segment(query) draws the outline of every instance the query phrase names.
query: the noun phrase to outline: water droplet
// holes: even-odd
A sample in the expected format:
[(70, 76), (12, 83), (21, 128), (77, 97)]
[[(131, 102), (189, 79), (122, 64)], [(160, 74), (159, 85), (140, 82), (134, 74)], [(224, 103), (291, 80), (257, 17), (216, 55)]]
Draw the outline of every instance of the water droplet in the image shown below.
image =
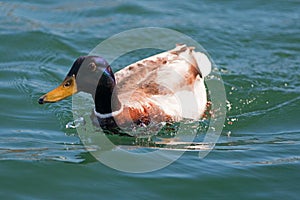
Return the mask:
[(73, 121), (67, 123), (66, 126), (67, 129), (74, 129), (80, 126), (80, 125), (84, 125), (85, 123), (85, 121), (83, 117), (81, 117)]
[(230, 137), (231, 133), (231, 131), (228, 131), (227, 134), (228, 137)]

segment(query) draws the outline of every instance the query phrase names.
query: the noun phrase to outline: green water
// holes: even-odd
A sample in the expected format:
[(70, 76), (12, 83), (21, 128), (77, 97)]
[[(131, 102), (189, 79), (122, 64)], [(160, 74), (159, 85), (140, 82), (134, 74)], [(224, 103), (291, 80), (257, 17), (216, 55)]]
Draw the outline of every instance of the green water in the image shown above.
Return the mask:
[[(139, 1), (135, 2), (119, 1), (24, 1), (0, 1), (0, 4), (0, 122), (0, 199), (81, 199), (85, 198), (96, 199), (279, 199), (298, 199), (300, 188), (299, 184), (300, 176), (300, 127), (299, 123), (300, 113), (300, 2), (296, 0), (212, 1)], [(213, 151), (203, 159), (198, 159), (198, 152), (187, 152), (179, 159), (169, 166), (155, 172), (140, 174), (134, 174), (117, 171), (97, 162), (85, 149), (75, 131), (65, 129), (65, 124), (73, 120), (71, 99), (54, 104), (41, 106), (37, 104), (38, 97), (56, 86), (64, 77), (75, 58), (83, 54), (88, 54), (97, 44), (113, 35), (129, 29), (149, 26), (165, 27), (179, 31), (191, 37), (202, 45), (208, 52), (218, 67), (224, 81), (227, 97), (231, 108), (228, 112), (225, 127)]]

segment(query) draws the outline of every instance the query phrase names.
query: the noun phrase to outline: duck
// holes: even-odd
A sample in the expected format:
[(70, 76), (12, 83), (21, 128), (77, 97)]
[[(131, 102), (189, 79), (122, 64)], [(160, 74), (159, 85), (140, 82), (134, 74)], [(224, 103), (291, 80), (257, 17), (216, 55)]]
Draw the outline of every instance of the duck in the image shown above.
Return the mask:
[(114, 73), (109, 63), (103, 57), (96, 55), (88, 55), (77, 58), (63, 81), (58, 87), (43, 95), (38, 100), (38, 104), (52, 103), (60, 101), (79, 92), (85, 92), (91, 94), (95, 105), (91, 117), (97, 121), (102, 129), (107, 131), (112, 134), (120, 134), (122, 127), (127, 127), (133, 124), (139, 126), (147, 126), (152, 123), (169, 123), (178, 122), (184, 119), (200, 120), (206, 110), (207, 102), (207, 89), (205, 85), (204, 78), (211, 72), (211, 63), (208, 57), (205, 53), (195, 51), (195, 47), (189, 46), (185, 44), (178, 44), (172, 49), (146, 58), (129, 65)]

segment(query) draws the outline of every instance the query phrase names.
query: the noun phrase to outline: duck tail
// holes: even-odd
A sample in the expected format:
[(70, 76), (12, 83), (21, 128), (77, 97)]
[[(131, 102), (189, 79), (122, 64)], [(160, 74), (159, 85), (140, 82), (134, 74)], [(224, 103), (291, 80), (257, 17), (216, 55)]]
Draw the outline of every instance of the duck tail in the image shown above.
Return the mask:
[(176, 44), (176, 46), (172, 51), (171, 49), (170, 53), (175, 54), (183, 58), (188, 62), (192, 64), (197, 70), (202, 78), (206, 76), (211, 72), (212, 64), (207, 55), (201, 52), (197, 52), (195, 51), (195, 47), (189, 47), (185, 44)]

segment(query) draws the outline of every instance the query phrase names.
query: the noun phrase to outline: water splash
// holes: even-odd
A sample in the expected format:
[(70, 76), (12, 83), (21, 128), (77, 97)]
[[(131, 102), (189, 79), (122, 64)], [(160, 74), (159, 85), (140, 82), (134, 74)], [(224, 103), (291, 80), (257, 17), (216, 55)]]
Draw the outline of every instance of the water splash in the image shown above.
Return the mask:
[(66, 129), (74, 129), (80, 126), (80, 125), (84, 125), (85, 123), (85, 121), (83, 117), (79, 117), (81, 118), (76, 119), (73, 121), (71, 121), (66, 124)]

